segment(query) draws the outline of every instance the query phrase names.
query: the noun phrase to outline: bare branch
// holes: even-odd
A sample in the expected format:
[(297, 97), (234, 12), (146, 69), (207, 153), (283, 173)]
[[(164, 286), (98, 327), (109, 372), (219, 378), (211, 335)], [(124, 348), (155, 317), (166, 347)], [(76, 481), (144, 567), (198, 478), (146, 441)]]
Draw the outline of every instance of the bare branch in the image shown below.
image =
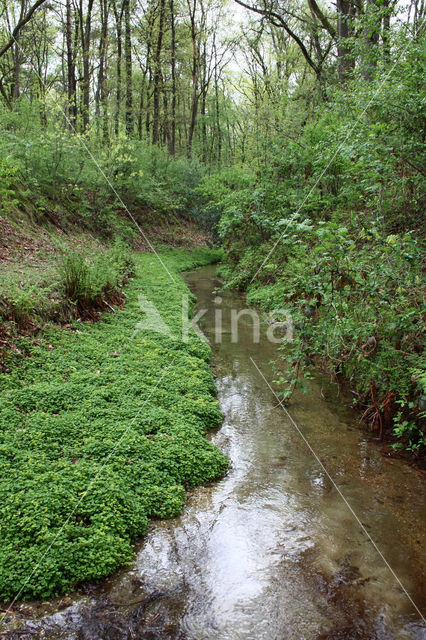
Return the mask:
[(291, 38), (296, 42), (309, 65), (318, 76), (320, 70), (311, 57), (302, 41), (292, 30), (280, 15), (270, 9), (262, 9), (258, 7), (247, 4), (241, 0), (234, 0), (241, 6), (267, 18), (273, 25), (284, 29)]

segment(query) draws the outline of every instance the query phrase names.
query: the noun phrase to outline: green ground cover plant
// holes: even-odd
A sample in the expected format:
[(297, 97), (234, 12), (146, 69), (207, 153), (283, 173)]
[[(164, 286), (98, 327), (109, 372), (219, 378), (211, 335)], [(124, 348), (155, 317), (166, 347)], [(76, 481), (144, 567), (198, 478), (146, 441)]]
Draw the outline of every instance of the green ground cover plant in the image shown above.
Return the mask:
[(154, 303), (176, 336), (180, 335), (182, 294), (188, 291), (178, 272), (217, 260), (219, 254), (212, 250), (200, 250), (190, 253), (168, 250), (161, 255), (175, 279), (173, 283), (154, 254), (138, 254), (135, 259), (135, 272), (126, 289), (127, 301), (120, 311), (104, 315), (98, 323), (75, 322), (68, 331), (51, 325), (36, 344), (28, 344), (29, 355), (8, 373), (0, 375), (0, 523), (2, 543), (0, 551), (0, 597), (5, 601), (18, 595), (25, 598), (50, 597), (70, 589), (83, 581), (100, 579), (131, 560), (133, 552), (132, 542), (145, 532), (150, 518), (176, 516), (185, 502), (185, 489), (217, 479), (229, 468), (227, 458), (204, 437), (208, 429), (219, 426), (221, 417), (209, 364), (210, 348), (191, 331), (187, 342), (147, 330), (134, 331), (143, 316), (138, 300), (140, 293)]

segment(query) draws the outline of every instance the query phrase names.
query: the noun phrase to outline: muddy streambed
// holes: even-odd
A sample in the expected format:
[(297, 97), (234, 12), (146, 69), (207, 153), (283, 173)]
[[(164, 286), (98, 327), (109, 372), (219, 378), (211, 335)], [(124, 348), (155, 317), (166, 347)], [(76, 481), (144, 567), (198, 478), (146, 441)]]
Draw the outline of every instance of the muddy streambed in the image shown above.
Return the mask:
[[(211, 266), (185, 276), (198, 301), (198, 308), (209, 309), (200, 324), (212, 341), (214, 370), (224, 421), (222, 428), (209, 437), (232, 458), (232, 471), (218, 483), (191, 492), (181, 518), (153, 523), (146, 538), (138, 545), (134, 564), (105, 582), (53, 602), (24, 604), (14, 610), (19, 617), (6, 616), (8, 629), (17, 629), (1, 637), (82, 640), (334, 640), (415, 639), (426, 638), (426, 625), (402, 588), (402, 584), (420, 611), (426, 612), (426, 591), (422, 589), (426, 563), (424, 475), (402, 461), (387, 459), (356, 425), (353, 415), (325, 381), (315, 380), (310, 393), (296, 397), (289, 411), (365, 528), (362, 528), (251, 362), (251, 356), (268, 380), (273, 380), (271, 360), (276, 357), (276, 347), (262, 336), (259, 344), (253, 344), (250, 318), (240, 319), (238, 342), (231, 342), (230, 308), (241, 309), (244, 302), (232, 294), (222, 294), (222, 343), (213, 345), (216, 280)], [(365, 529), (383, 553), (384, 561), (366, 534)]]

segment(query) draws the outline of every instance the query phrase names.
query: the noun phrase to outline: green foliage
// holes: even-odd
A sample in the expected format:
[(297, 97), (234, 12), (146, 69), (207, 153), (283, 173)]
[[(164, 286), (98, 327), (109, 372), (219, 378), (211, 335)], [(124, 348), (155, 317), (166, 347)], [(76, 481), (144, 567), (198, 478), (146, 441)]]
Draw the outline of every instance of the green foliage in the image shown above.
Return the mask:
[(133, 258), (128, 247), (122, 241), (117, 241), (109, 248), (89, 241), (85, 244), (81, 242), (78, 250), (72, 248), (73, 244), (62, 241), (52, 255), (44, 256), (42, 261), (38, 262), (36, 257), (28, 259), (26, 264), (4, 265), (2, 271), (2, 291), (0, 295), (0, 317), (19, 330), (27, 329), (35, 325), (39, 326), (50, 320), (68, 321), (72, 317), (97, 308), (101, 309), (105, 308), (105, 300), (114, 300), (115, 296), (121, 297), (121, 286), (133, 272), (134, 268)]
[[(401, 45), (405, 52), (395, 62), (390, 76), (385, 81), (380, 77), (370, 83), (357, 79), (343, 91), (332, 87), (328, 89), (328, 100), (317, 105), (304, 125), (296, 135), (274, 133), (275, 142), (271, 142), (265, 162), (254, 156), (246, 163), (251, 169), (237, 167), (204, 179), (200, 190), (209, 196), (208, 209), (219, 208), (221, 215), (220, 234), (230, 251), (237, 252), (239, 240), (241, 247), (266, 242), (281, 232), (295, 211), (299, 211), (311, 220), (324, 220), (337, 211), (345, 215), (353, 211), (368, 213), (373, 221), (380, 217), (387, 233), (409, 229), (420, 229), (422, 224), (421, 212), (425, 193), (424, 172), (425, 158), (423, 126), (426, 104), (422, 87), (422, 69), (426, 61), (426, 49), (423, 42), (405, 40)], [(293, 125), (291, 120), (284, 124), (289, 128)]]
[(1, 317), (12, 321), (22, 326), (26, 323), (37, 307), (39, 312), (41, 307), (37, 294), (39, 292), (33, 287), (22, 291), (19, 287), (14, 287), (8, 290), (8, 298), (4, 294), (0, 296), (0, 315)]
[[(365, 421), (375, 429), (392, 431), (413, 452), (424, 445), (423, 414), (418, 405), (422, 375), (413, 376), (413, 370), (424, 371), (423, 348), (425, 284), (423, 266), (422, 203), (425, 197), (423, 128), (425, 101), (421, 86), (425, 53), (424, 43), (404, 40), (404, 54), (395, 62), (390, 78), (378, 78), (368, 83), (358, 78), (344, 91), (328, 90), (328, 102), (317, 105), (295, 140), (276, 136), (276, 144), (271, 144), (263, 166), (257, 158), (257, 174), (244, 172), (230, 184), (220, 175), (204, 180), (203, 187), (210, 197), (208, 207), (217, 207), (221, 213), (219, 231), (227, 251), (227, 263), (220, 269), (226, 285), (248, 291), (248, 301), (268, 309), (286, 309), (291, 312), (296, 329), (294, 341), (283, 349), (283, 357), (288, 365), (288, 375), (280, 380), (283, 394), (287, 399), (295, 388), (306, 388), (305, 380), (313, 363), (324, 365), (335, 374), (344, 375), (356, 390)], [(239, 173), (236, 166), (229, 174)]]
[(59, 266), (59, 271), (62, 283), (64, 294), (73, 302), (90, 300), (101, 292), (97, 292), (93, 297), (93, 289), (90, 274), (90, 268), (88, 262), (78, 252), (71, 252), (64, 255)]
[[(50, 317), (54, 317), (57, 312), (55, 302), (51, 297), (56, 284), (55, 280), (48, 281), (49, 273), (39, 277), (34, 273), (28, 274), (9, 272), (5, 270), (2, 274), (2, 290), (0, 294), (0, 318), (11, 322), (22, 328), (32, 322), (45, 320)], [(23, 280), (28, 275), (32, 276), (24, 284)]]
[[(0, 433), (0, 522), (2, 541), (0, 556), (0, 597), (6, 601), (20, 592), (20, 597), (50, 597), (71, 588), (83, 580), (98, 580), (132, 559), (132, 540), (144, 534), (150, 517), (175, 517), (183, 507), (186, 488), (215, 479), (225, 472), (228, 464), (225, 456), (204, 437), (207, 430), (220, 424), (221, 414), (214, 396), (215, 389), (208, 362), (210, 348), (191, 332), (188, 343), (180, 339), (181, 297), (187, 290), (178, 272), (218, 259), (217, 252), (199, 250), (192, 255), (170, 250), (162, 256), (174, 278), (173, 283), (153, 254), (143, 254), (136, 258), (135, 276), (127, 288), (127, 302), (122, 311), (105, 316), (95, 325), (76, 322), (70, 332), (52, 328), (34, 345), (29, 346), (31, 357), (21, 362), (21, 367), (1, 376)], [(136, 328), (145, 313), (137, 301), (141, 293), (155, 304), (176, 338)]]
[(18, 168), (16, 164), (10, 156), (0, 156), (0, 215), (7, 215), (11, 208), (17, 204), (15, 188), (16, 177), (18, 173)]
[[(410, 411), (411, 419), (401, 422), (401, 415), (396, 416), (395, 435), (404, 439), (411, 450), (418, 449), (424, 441), (421, 416), (415, 399), (422, 393), (421, 386), (424, 374), (424, 360), (419, 359), (423, 349), (422, 333), (424, 328), (423, 301), (425, 283), (422, 271), (422, 252), (418, 241), (409, 233), (383, 236), (380, 232), (383, 224), (361, 223), (360, 217), (354, 214), (343, 225), (341, 220), (322, 222), (315, 225), (291, 223), (269, 262), (261, 268), (266, 249), (249, 247), (233, 272), (229, 284), (248, 283), (259, 267), (261, 271), (248, 289), (248, 302), (270, 309), (284, 308), (290, 312), (296, 329), (294, 340), (283, 348), (284, 358), (289, 365), (288, 376), (280, 380), (285, 398), (289, 397), (295, 388), (305, 388), (303, 381), (314, 362), (325, 363), (334, 373), (344, 374), (367, 404), (378, 401), (385, 427), (391, 428), (390, 416), (396, 414), (399, 405)], [(378, 428), (380, 420), (376, 413), (366, 415), (374, 427)], [(416, 366), (420, 372), (413, 380), (413, 370)]]
[[(135, 224), (122, 216), (123, 203), (142, 226), (146, 223), (144, 214), (148, 210), (161, 222), (162, 216), (195, 210), (194, 190), (206, 171), (196, 159), (170, 158), (166, 150), (155, 147), (143, 141), (133, 140), (120, 135), (106, 147), (100, 146), (97, 128), (88, 131), (85, 136), (71, 135), (63, 129), (61, 105), (52, 106), (52, 117), (47, 126), (41, 126), (38, 115), (24, 103), (17, 104), (14, 111), (0, 111), (0, 175), (1, 179), (0, 192), (1, 213), (5, 214), (15, 207), (20, 207), (25, 199), (33, 203), (36, 210), (36, 221), (40, 223), (54, 220), (62, 228), (67, 229), (77, 225), (91, 230), (102, 236), (128, 238), (135, 234)], [(15, 192), (20, 184), (20, 193)]]
[[(423, 447), (426, 446), (426, 435), (424, 429), (420, 431), (418, 425), (420, 420), (424, 424), (426, 417), (426, 359), (422, 357), (417, 366), (411, 370), (411, 379), (415, 392), (402, 398), (397, 401), (400, 409), (394, 417), (394, 434), (401, 440), (406, 443), (407, 450), (416, 453)], [(397, 450), (402, 446), (401, 442), (397, 442), (392, 446)]]

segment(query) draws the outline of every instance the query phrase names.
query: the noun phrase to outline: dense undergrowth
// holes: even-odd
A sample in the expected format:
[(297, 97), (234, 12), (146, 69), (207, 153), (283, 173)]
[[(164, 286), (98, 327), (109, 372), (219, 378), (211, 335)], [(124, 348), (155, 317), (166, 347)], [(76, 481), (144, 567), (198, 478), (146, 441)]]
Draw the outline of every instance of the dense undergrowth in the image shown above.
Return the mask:
[[(29, 356), (1, 377), (0, 432), (0, 522), (2, 543), (0, 551), (0, 597), (48, 597), (71, 588), (83, 580), (98, 580), (132, 559), (132, 541), (145, 532), (150, 517), (172, 517), (181, 511), (185, 498), (185, 489), (217, 478), (226, 471), (228, 463), (224, 455), (204, 438), (206, 431), (221, 424), (221, 413), (214, 397), (215, 387), (208, 363), (210, 349), (192, 331), (187, 342), (179, 339), (181, 327), (181, 296), (188, 291), (177, 272), (216, 260), (217, 251), (201, 250), (190, 253), (168, 250), (162, 254), (173, 281), (153, 254), (139, 254), (135, 259), (134, 276), (126, 287), (127, 301), (122, 310), (104, 315), (97, 323), (74, 322), (68, 331), (52, 325), (39, 337), (38, 344), (28, 343)], [(145, 315), (139, 304), (140, 293), (154, 303), (176, 338), (137, 327)]]
[(51, 117), (47, 126), (41, 130), (39, 112), (23, 101), (15, 105), (14, 111), (0, 110), (0, 215), (9, 215), (21, 210), (30, 216), (33, 224), (42, 225), (47, 222), (67, 232), (73, 228), (85, 229), (107, 238), (137, 239), (139, 233), (134, 221), (142, 228), (172, 225), (179, 214), (190, 212), (194, 205), (194, 188), (206, 171), (196, 159), (171, 158), (166, 150), (122, 135), (116, 138), (106, 147), (101, 144), (96, 127), (82, 135), (71, 135), (63, 129), (61, 105), (51, 105)]
[[(279, 379), (283, 397), (289, 398), (294, 388), (306, 389), (305, 380), (310, 377), (313, 366), (318, 364), (337, 378), (345, 376), (356, 393), (355, 402), (365, 422), (382, 437), (386, 431), (393, 431), (411, 451), (416, 452), (425, 444), (422, 423), (425, 413), (425, 360), (423, 352), (423, 307), (422, 266), (417, 242), (411, 236), (382, 235), (370, 224), (360, 226), (359, 220), (352, 222), (338, 219), (314, 225), (306, 221), (289, 225), (283, 244), (274, 253), (273, 259), (261, 268), (264, 257), (270, 249), (270, 244), (244, 253), (236, 273), (234, 268), (223, 267), (221, 271), (230, 286), (238, 286), (243, 278), (249, 303), (271, 310), (284, 310), (290, 313), (294, 330), (293, 341), (283, 346), (282, 353), (289, 366), (287, 376)], [(261, 270), (252, 283), (248, 282), (260, 267)]]
[(388, 81), (354, 82), (349, 92), (331, 91), (326, 103), (318, 106), (304, 127), (293, 133), (294, 143), (278, 136), (257, 168), (236, 166), (206, 178), (198, 189), (208, 212), (221, 215), (219, 230), (227, 252), (227, 263), (220, 269), (227, 285), (248, 292), (248, 301), (264, 308), (290, 310), (295, 330), (295, 340), (283, 348), (283, 358), (289, 363), (288, 376), (279, 380), (285, 399), (298, 387), (304, 388), (313, 365), (321, 365), (336, 377), (345, 377), (351, 383), (357, 405), (365, 422), (380, 435), (391, 434), (399, 439), (394, 448), (405, 447), (415, 453), (425, 451), (426, 369), (424, 349), (424, 302), (425, 298), (423, 205), (425, 193), (424, 167), (424, 96), (421, 91), (422, 65), (426, 49), (418, 42), (396, 64)]

